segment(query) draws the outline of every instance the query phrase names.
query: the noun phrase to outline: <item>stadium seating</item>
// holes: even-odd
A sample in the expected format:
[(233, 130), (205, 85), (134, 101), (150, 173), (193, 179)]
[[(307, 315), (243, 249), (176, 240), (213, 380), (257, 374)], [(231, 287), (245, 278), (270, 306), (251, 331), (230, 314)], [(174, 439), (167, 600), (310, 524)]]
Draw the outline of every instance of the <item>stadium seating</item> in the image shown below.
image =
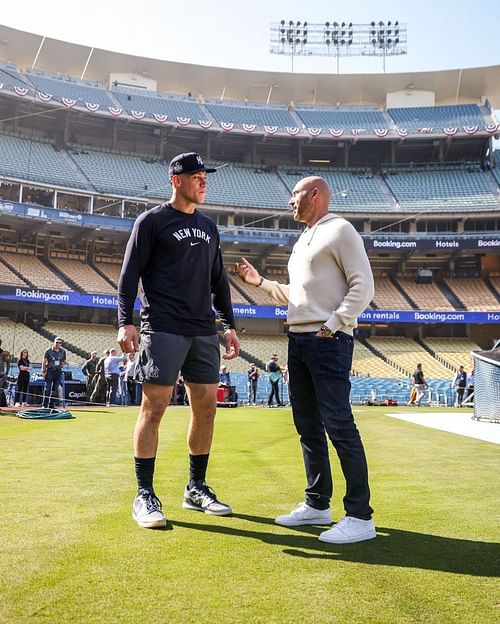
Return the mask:
[(15, 87), (25, 89), (31, 89), (31, 85), (27, 82), (25, 78), (22, 74), (18, 73), (15, 65), (8, 63), (0, 63), (0, 84), (3, 85), (3, 88), (13, 91)]
[(422, 341), (437, 354), (437, 356), (450, 366), (456, 369), (462, 364), (466, 370), (470, 371), (473, 367), (471, 356), (471, 352), (480, 350), (479, 346), (471, 340), (467, 338), (457, 338), (427, 338)]
[(500, 307), (500, 303), (495, 296), (489, 289), (483, 280), (470, 278), (449, 278), (444, 281), (450, 289), (459, 299), (464, 305), (466, 310), (479, 311), (499, 311)]
[[(0, 259), (0, 284), (1, 284), (25, 287), (29, 285), (22, 279), (6, 264)], [(21, 255), (18, 258), (19, 262), (21, 259)]]
[(391, 127), (391, 119), (386, 113), (372, 110), (357, 110), (349, 111), (333, 109), (314, 110), (297, 108), (297, 112), (307, 128), (325, 128), (342, 129), (349, 133), (354, 129), (363, 129), (367, 130), (378, 129), (386, 129)]
[(121, 269), (121, 264), (101, 263), (96, 263), (95, 267), (101, 272), (105, 274), (107, 278), (111, 280), (117, 288)]
[(394, 378), (403, 377), (403, 373), (395, 367), (385, 361), (373, 353), (360, 341), (356, 340), (355, 342), (352, 369), (352, 374), (369, 377), (389, 377)]
[(222, 167), (213, 175), (209, 176), (208, 190), (205, 203), (214, 204), (261, 208), (277, 208), (285, 210), (289, 199), (289, 194), (274, 172), (265, 171), (262, 167), (252, 166), (235, 166), (231, 165)]
[(39, 182), (63, 187), (86, 189), (90, 187), (64, 150), (56, 150), (49, 142), (40, 140), (32, 140), (4, 134), (0, 134), (0, 175), (9, 178)]
[(494, 182), (490, 175), (477, 169), (471, 171), (463, 169), (425, 171), (409, 168), (392, 168), (385, 170), (387, 183), (400, 205), (403, 211), (423, 211), (490, 210), (499, 210), (498, 197)]
[(5, 262), (24, 276), (30, 283), (35, 284), (37, 288), (41, 288), (49, 290), (68, 291), (72, 289), (64, 281), (47, 267), (38, 257), (28, 254), (16, 254), (9, 252), (3, 252), (2, 257)]
[(391, 108), (387, 111), (390, 116), (399, 127), (414, 131), (416, 131), (420, 128), (432, 128), (441, 132), (443, 128), (462, 128), (466, 126), (483, 126), (485, 121), (479, 107), (474, 104), (467, 104), (465, 105), (435, 106), (429, 107), (417, 107)]
[(261, 129), (264, 126), (276, 126), (280, 128), (295, 127), (298, 123), (285, 106), (279, 107), (260, 107), (249, 105), (244, 106), (240, 105), (229, 105), (223, 104), (207, 103), (206, 107), (217, 122), (231, 122), (237, 124), (254, 124)]
[(382, 179), (373, 175), (366, 169), (341, 170), (325, 169), (320, 172), (306, 168), (290, 168), (280, 167), (277, 172), (290, 192), (298, 181), (302, 178), (309, 175), (320, 175), (329, 183), (333, 192), (330, 204), (330, 211), (354, 211), (358, 210), (374, 212), (383, 212), (390, 211), (393, 206), (393, 199), (384, 184)]
[(69, 341), (77, 347), (90, 354), (91, 351), (97, 351), (100, 357), (103, 351), (112, 348), (117, 348), (116, 338), (117, 334), (117, 329), (110, 325), (87, 324), (56, 321), (49, 320), (44, 326), (45, 329), (55, 335), (61, 336), (65, 340)]
[[(51, 341), (41, 335), (23, 323), (17, 323), (7, 318), (0, 318), (0, 335), (2, 338), (2, 348), (11, 352), (13, 361), (17, 361), (20, 351), (27, 348), (29, 352), (29, 358), (32, 363), (40, 364), (43, 359), (43, 355), (46, 349), (51, 346)], [(77, 363), (81, 362), (81, 357), (73, 353), (65, 346), (68, 362)]]
[(112, 153), (96, 151), (79, 146), (73, 145), (70, 152), (73, 159), (97, 191), (104, 193), (141, 198), (151, 197), (160, 198), (165, 198), (170, 194), (169, 190), (170, 186), (165, 165), (153, 160), (148, 160), (135, 156), (120, 155)]
[(164, 94), (148, 93), (126, 93), (119, 91), (114, 91), (113, 95), (123, 108), (131, 115), (135, 112), (142, 112), (146, 113), (147, 117), (152, 118), (156, 115), (167, 116), (169, 121), (174, 121), (178, 118), (189, 119), (191, 124), (197, 124), (201, 120), (209, 120), (203, 109), (194, 101)]
[(372, 337), (367, 339), (367, 343), (379, 351), (388, 358), (389, 362), (396, 364), (404, 369), (410, 376), (415, 369), (418, 362), (422, 363), (425, 376), (430, 378), (445, 379), (449, 377), (451, 368), (441, 363), (436, 359), (418, 343), (410, 338), (400, 337)]
[(115, 107), (116, 105), (109, 93), (95, 83), (92, 84), (77, 80), (68, 76), (53, 76), (32, 70), (28, 70), (26, 75), (37, 90), (42, 93), (51, 95), (60, 100), (63, 98), (76, 101), (78, 106), (84, 106), (85, 103), (96, 104), (106, 109), (109, 107)]
[(500, 277), (490, 277), (489, 280), (493, 287), (496, 291), (499, 296), (500, 296)]
[(450, 310), (454, 310), (454, 308), (440, 289), (436, 283), (417, 283), (414, 279), (404, 278), (399, 278), (398, 282), (401, 287), (418, 306), (419, 310), (439, 310), (443, 311)]
[(81, 261), (61, 258), (51, 257), (50, 261), (59, 271), (78, 285), (82, 292), (107, 294), (116, 295), (116, 289), (110, 284), (98, 273), (89, 265)]
[(252, 302), (257, 305), (267, 306), (277, 304), (271, 298), (265, 291), (261, 289), (245, 283), (238, 279), (237, 282), (235, 277), (229, 276), (229, 281), (233, 283), (236, 282), (238, 286), (238, 288), (244, 292), (246, 299), (245, 303)]
[(378, 308), (388, 310), (386, 309), (399, 310), (410, 310), (413, 308), (391, 281), (389, 278), (377, 277), (375, 280), (375, 293), (373, 299), (373, 301)]

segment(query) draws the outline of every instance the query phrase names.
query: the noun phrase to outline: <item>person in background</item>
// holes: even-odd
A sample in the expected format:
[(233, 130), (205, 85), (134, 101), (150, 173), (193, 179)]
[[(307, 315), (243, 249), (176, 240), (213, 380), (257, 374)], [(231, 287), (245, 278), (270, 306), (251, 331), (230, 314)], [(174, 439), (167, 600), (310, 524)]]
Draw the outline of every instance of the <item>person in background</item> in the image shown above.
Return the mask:
[(0, 339), (0, 407), (5, 407), (7, 404), (7, 400), (5, 390), (8, 385), (7, 375), (8, 376), (10, 370), (11, 360), (11, 356), (10, 352), (6, 351), (1, 348), (2, 341)]
[(52, 346), (47, 349), (44, 354), (42, 364), (42, 375), (45, 380), (43, 403), (43, 408), (54, 408), (55, 399), (58, 395), (62, 380), (62, 376), (63, 370), (66, 364), (66, 350), (62, 347), (63, 341), (60, 337), (56, 337)]
[(30, 379), (30, 372), (32, 368), (29, 358), (29, 354), (28, 349), (23, 349), (19, 355), (18, 363), (19, 374), (18, 372), (15, 406), (26, 406)]
[(95, 373), (92, 384), (90, 401), (93, 403), (103, 404), (106, 400), (106, 382), (104, 366), (106, 360), (110, 354), (110, 350), (104, 350), (97, 363)]
[(220, 369), (219, 380), (219, 386), (229, 388), (231, 385), (231, 377), (226, 365), (222, 365)]
[(420, 407), (421, 401), (424, 396), (428, 386), (422, 369), (422, 364), (418, 363), (414, 372), (412, 376), (412, 380), (415, 390), (415, 398), (414, 402), (408, 404), (413, 405)]
[(268, 407), (272, 407), (273, 403), (273, 398), (275, 398), (277, 406), (280, 407), (282, 406), (279, 389), (279, 383), (281, 379), (282, 375), (281, 368), (278, 363), (278, 354), (273, 354), (266, 367), (267, 371), (269, 374), (269, 380), (271, 387), (270, 393), (268, 397)]
[(467, 375), (464, 366), (460, 365), (453, 378), (452, 383), (452, 388), (456, 393), (455, 403), (455, 407), (462, 407), (463, 398), (467, 385)]
[(129, 400), (129, 405), (137, 405), (136, 396), (137, 385), (134, 377), (136, 368), (138, 359), (137, 361), (136, 353), (133, 352), (128, 354), (126, 366), (125, 371), (125, 379)]
[(109, 350), (109, 354), (104, 363), (104, 369), (106, 384), (106, 405), (108, 406), (117, 404), (117, 396), (119, 388), (119, 384), (121, 368), (123, 365), (123, 355), (117, 355), (117, 351), (114, 347)]
[(256, 405), (257, 403), (256, 399), (257, 393), (258, 381), (260, 374), (258, 369), (255, 364), (256, 363), (251, 363), (249, 368), (247, 372), (248, 388), (248, 403), (251, 405)]
[(474, 370), (473, 368), (467, 378), (467, 392), (466, 399), (469, 399), (474, 393), (475, 375)]
[(86, 385), (86, 400), (89, 401), (90, 399), (93, 382), (94, 377), (96, 373), (96, 368), (98, 360), (96, 351), (92, 351), (91, 356), (84, 364), (81, 368), (82, 373), (86, 376), (87, 380)]

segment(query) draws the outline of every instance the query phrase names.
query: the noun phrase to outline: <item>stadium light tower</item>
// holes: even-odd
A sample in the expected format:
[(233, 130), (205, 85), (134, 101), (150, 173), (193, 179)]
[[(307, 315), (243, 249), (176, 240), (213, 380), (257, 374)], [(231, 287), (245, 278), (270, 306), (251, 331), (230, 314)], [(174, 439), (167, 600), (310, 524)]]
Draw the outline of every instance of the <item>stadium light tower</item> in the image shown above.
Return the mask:
[(270, 30), (270, 53), (292, 56), (292, 72), (294, 70), (294, 56), (332, 56), (336, 58), (337, 64), (337, 73), (339, 73), (339, 58), (350, 56), (381, 56), (383, 60), (383, 70), (385, 74), (386, 57), (407, 54), (407, 26), (397, 20), (384, 22), (380, 20), (364, 24), (355, 24), (345, 21), (326, 21), (320, 24), (282, 19), (279, 23), (271, 23)]

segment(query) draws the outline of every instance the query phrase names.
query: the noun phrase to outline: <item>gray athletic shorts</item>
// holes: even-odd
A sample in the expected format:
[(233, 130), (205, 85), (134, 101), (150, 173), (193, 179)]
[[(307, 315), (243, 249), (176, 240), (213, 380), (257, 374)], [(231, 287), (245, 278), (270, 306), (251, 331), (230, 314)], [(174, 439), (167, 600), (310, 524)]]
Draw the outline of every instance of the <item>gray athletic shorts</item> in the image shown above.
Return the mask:
[(211, 384), (219, 382), (220, 349), (217, 335), (203, 336), (184, 336), (160, 332), (148, 334), (141, 334), (139, 358), (135, 373), (135, 380), (142, 382), (168, 386), (175, 385), (180, 371), (185, 380), (192, 383)]

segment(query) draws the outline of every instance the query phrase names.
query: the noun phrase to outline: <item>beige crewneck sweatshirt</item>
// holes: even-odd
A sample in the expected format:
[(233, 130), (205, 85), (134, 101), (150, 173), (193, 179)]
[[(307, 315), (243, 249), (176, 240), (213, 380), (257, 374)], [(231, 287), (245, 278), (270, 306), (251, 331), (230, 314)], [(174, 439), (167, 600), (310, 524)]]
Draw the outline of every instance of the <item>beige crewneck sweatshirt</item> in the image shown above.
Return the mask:
[(325, 323), (334, 332), (340, 330), (351, 335), (357, 324), (357, 318), (370, 302), (374, 293), (374, 285), (372, 272), (362, 239), (351, 224), (340, 216), (329, 213), (310, 228), (306, 228), (294, 246), (288, 264), (290, 283), (285, 285), (264, 278), (260, 287), (267, 292), (279, 304), (288, 304), (287, 320), (292, 333), (316, 331)]

